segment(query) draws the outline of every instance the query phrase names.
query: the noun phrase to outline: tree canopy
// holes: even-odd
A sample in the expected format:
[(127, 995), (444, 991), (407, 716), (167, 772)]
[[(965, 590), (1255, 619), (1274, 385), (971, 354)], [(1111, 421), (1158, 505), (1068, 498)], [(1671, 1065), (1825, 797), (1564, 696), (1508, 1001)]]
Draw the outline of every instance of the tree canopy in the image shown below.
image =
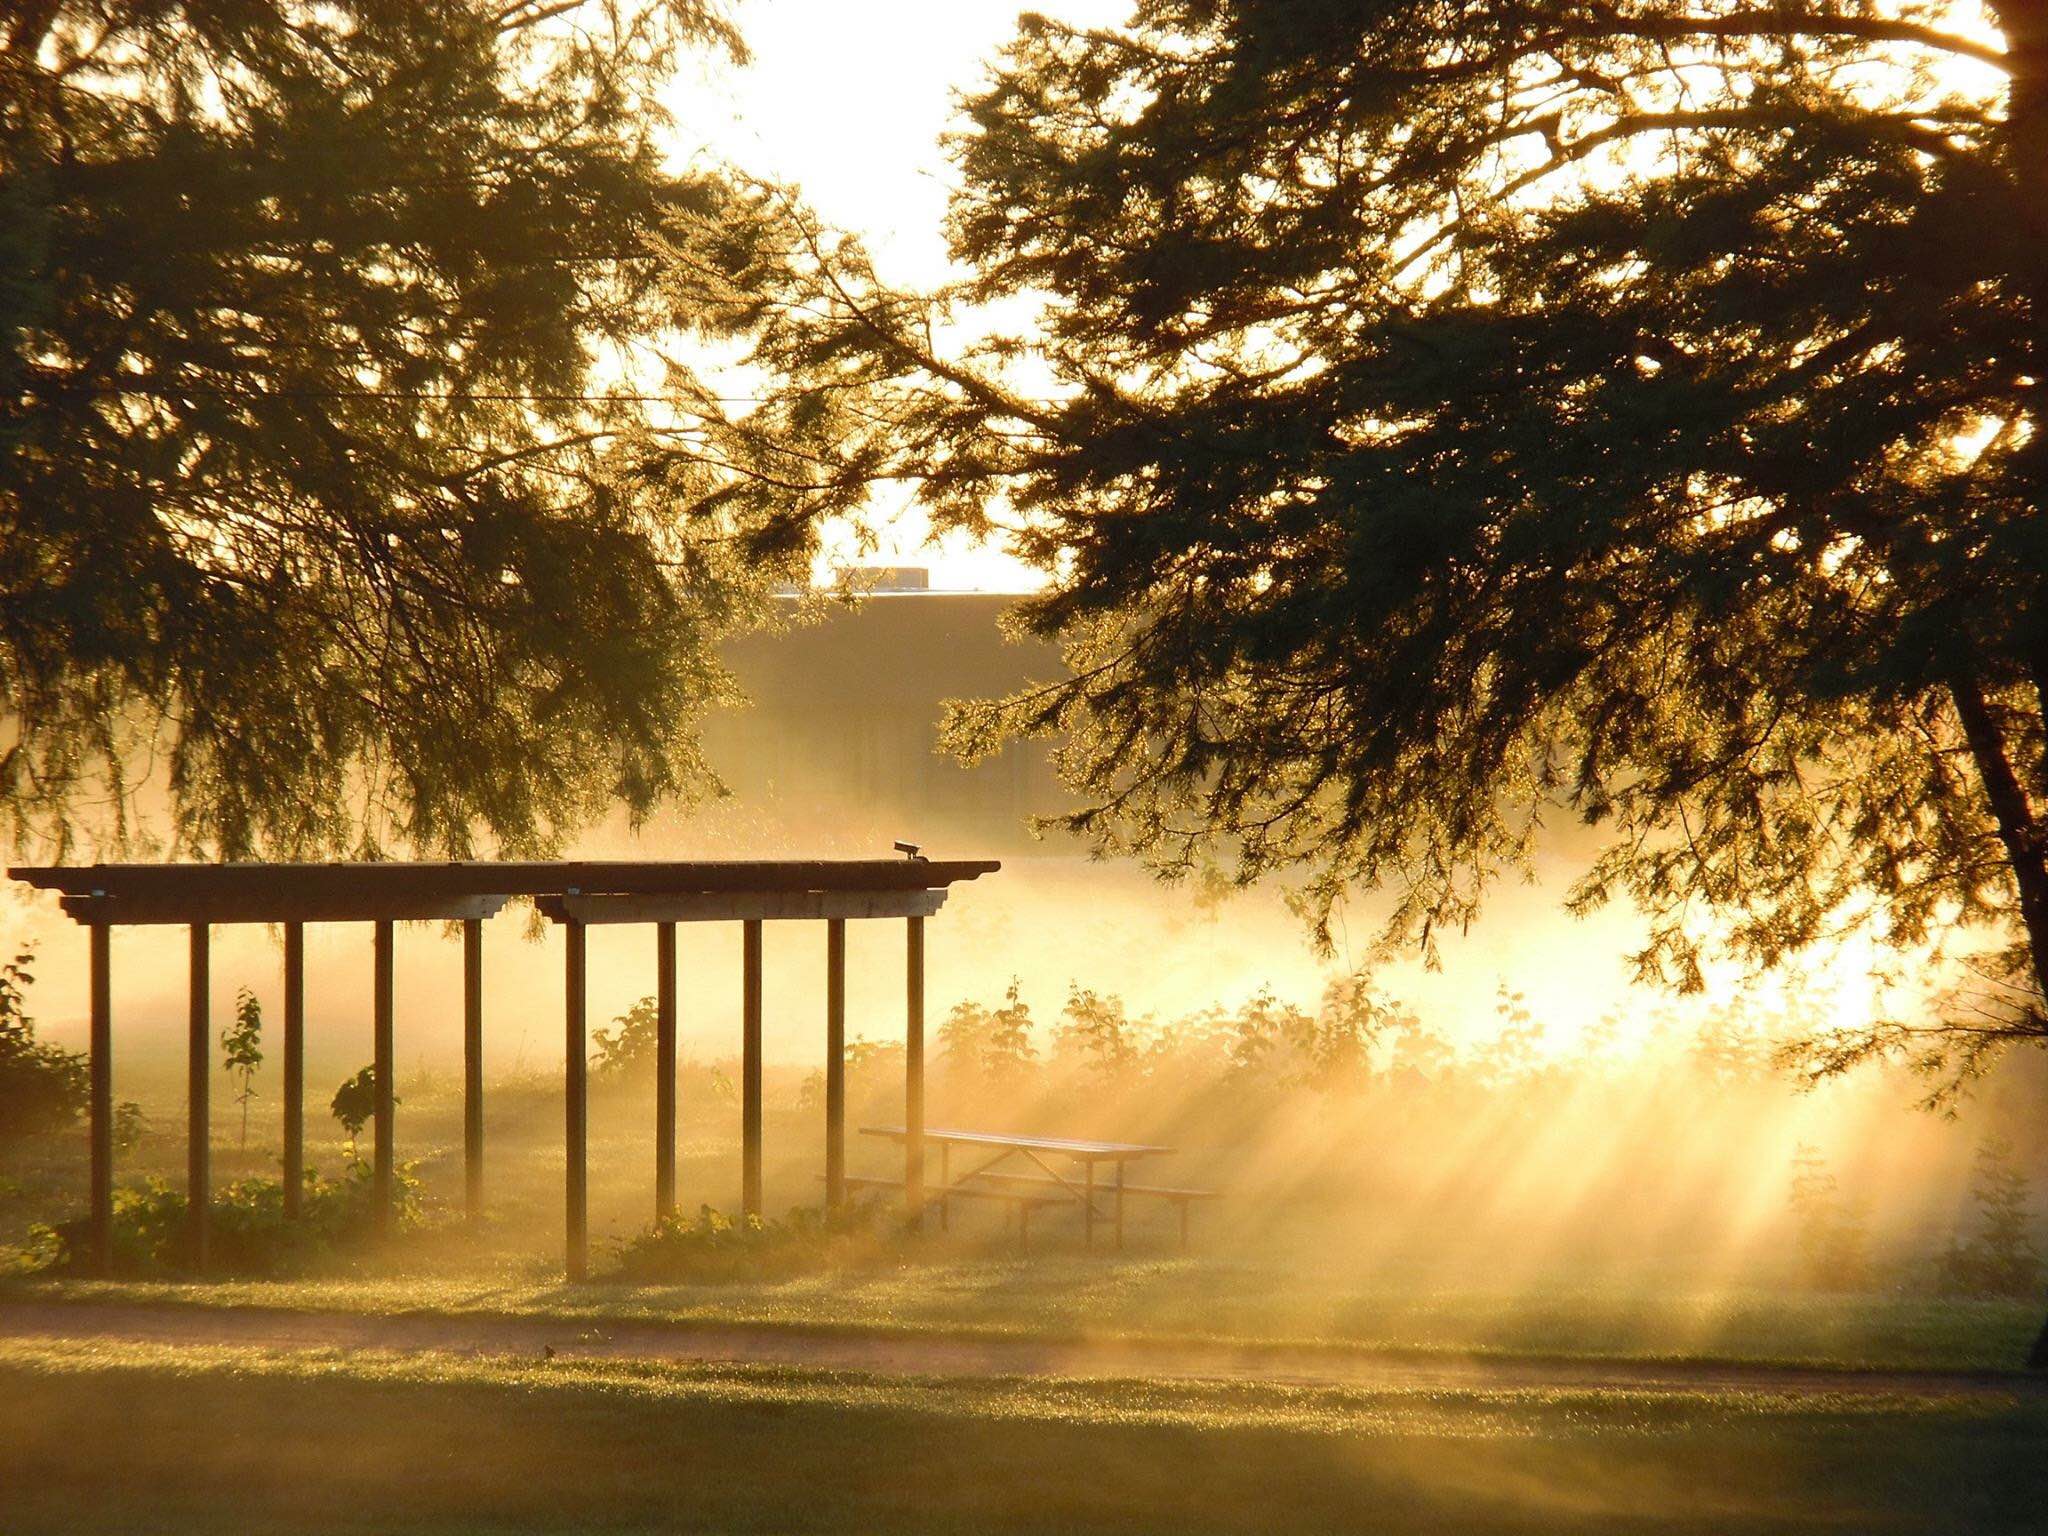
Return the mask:
[(537, 851), (616, 803), (636, 813), (705, 781), (690, 722), (723, 685), (710, 641), (749, 614), (797, 551), (719, 501), (722, 476), (676, 401), (703, 387), (684, 371), (647, 381), (638, 354), (693, 325), (657, 284), (648, 240), (661, 230), (672, 247), (745, 218), (721, 177), (666, 165), (657, 92), (684, 49), (740, 50), (740, 39), (705, 0), (562, 6), (531, 0), (27, 0), (0, 20), (0, 802), (16, 845), (114, 844), (168, 827), (173, 850), (222, 857), (404, 847), (460, 855), (477, 840)]
[(1995, 0), (1986, 16), (1903, 0), (1807, 0), (1766, 7), (1706, 0), (1142, 0), (1126, 28), (1088, 32), (1030, 16), (968, 111), (949, 235), (968, 277), (937, 296), (891, 290), (859, 249), (780, 204), (784, 263), (734, 309), (786, 386), (783, 404), (725, 424), (737, 451), (830, 457), (815, 483), (903, 476), (953, 525), (1006, 525), (1051, 578), (1020, 621), (1067, 644), (1073, 676), (956, 715), (956, 740), (971, 751), (1009, 732), (1065, 731), (1064, 766), (1090, 796), (1074, 826), (1175, 869), (1219, 855), (1244, 878), (1291, 870), (1322, 917), (1347, 890), (1390, 891), (1389, 940), (1422, 943), (1471, 918), (1496, 874), (1526, 860), (1546, 816), (1574, 814), (1605, 830), (1605, 852), (1571, 898), (1583, 909), (1625, 892), (1650, 918), (1639, 971), (1689, 989), (1713, 949), (1768, 967), (1856, 924), (1907, 950), (1962, 933), (1981, 982), (1926, 1034), (1893, 1024), (1813, 1043), (1820, 1071), (1890, 1045), (1966, 1071), (1997, 1043), (2047, 1037), (2048, 653), (2048, 6)]

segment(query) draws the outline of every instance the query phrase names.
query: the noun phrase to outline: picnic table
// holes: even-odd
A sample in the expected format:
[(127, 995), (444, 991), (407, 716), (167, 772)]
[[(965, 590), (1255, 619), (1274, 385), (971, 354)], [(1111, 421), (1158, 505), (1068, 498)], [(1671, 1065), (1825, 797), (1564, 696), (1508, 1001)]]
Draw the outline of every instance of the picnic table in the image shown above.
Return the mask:
[[(937, 1146), (940, 1158), (940, 1184), (927, 1198), (939, 1208), (942, 1228), (950, 1225), (950, 1200), (957, 1197), (1003, 1199), (1017, 1212), (1020, 1242), (1027, 1242), (1029, 1217), (1034, 1208), (1077, 1203), (1083, 1212), (1084, 1241), (1091, 1246), (1097, 1220), (1111, 1221), (1117, 1248), (1123, 1248), (1126, 1196), (1168, 1199), (1179, 1207), (1181, 1246), (1187, 1246), (1190, 1203), (1214, 1197), (1214, 1191), (1128, 1182), (1129, 1163), (1172, 1154), (1173, 1148), (1157, 1145), (929, 1127), (921, 1132), (925, 1144)], [(861, 1127), (860, 1134), (902, 1142), (910, 1135), (904, 1126)], [(957, 1179), (950, 1173), (954, 1148), (983, 1158)], [(1015, 1158), (1036, 1167), (1036, 1173), (997, 1170)], [(901, 1187), (900, 1180), (857, 1179), (850, 1182), (871, 1186)], [(1106, 1184), (1098, 1183), (1098, 1168), (1109, 1163), (1113, 1178)], [(1061, 1162), (1081, 1165), (1078, 1178), (1054, 1165)], [(1112, 1201), (1107, 1216), (1097, 1209), (1098, 1194)]]

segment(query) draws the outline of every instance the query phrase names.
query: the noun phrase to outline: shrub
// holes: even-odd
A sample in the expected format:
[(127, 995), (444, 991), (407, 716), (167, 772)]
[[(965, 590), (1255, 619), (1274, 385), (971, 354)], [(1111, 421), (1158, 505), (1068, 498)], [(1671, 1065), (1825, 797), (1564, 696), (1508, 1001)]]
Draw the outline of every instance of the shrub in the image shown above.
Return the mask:
[[(357, 1142), (362, 1131), (374, 1115), (376, 1102), (376, 1071), (374, 1064), (362, 1068), (339, 1086), (330, 1104), (330, 1113), (342, 1127), (347, 1137), (347, 1151), (352, 1164), (359, 1161)], [(394, 1095), (392, 1102), (395, 1106), (401, 1101)]]
[(1966, 1242), (1952, 1239), (1940, 1262), (1940, 1288), (1947, 1294), (2026, 1297), (2035, 1294), (2041, 1277), (2042, 1259), (2032, 1237), (2030, 1211), (2030, 1180), (2013, 1162), (2010, 1145), (1997, 1137), (1983, 1142), (1977, 1150), (1971, 1193), (1978, 1215), (1978, 1231)]
[(131, 1151), (139, 1145), (148, 1129), (147, 1119), (138, 1102), (127, 1100), (115, 1104), (111, 1134), (114, 1146), (119, 1151)]
[(1065, 1006), (1053, 1030), (1053, 1053), (1059, 1062), (1076, 1062), (1101, 1084), (1120, 1085), (1136, 1080), (1158, 1033), (1150, 1019), (1130, 1019), (1121, 997), (1101, 995), (1072, 983)]
[(72, 1124), (85, 1106), (89, 1093), (89, 1074), (84, 1056), (36, 1040), (34, 1022), (25, 1009), (27, 990), (32, 984), (33, 951), (25, 950), (0, 966), (0, 1145), (39, 1133), (61, 1130)]
[(1021, 997), (1019, 982), (1013, 977), (1002, 1005), (992, 1010), (966, 1000), (956, 1005), (938, 1026), (939, 1048), (949, 1067), (1000, 1087), (1026, 1079), (1036, 1064), (1037, 1050), (1032, 1037), (1031, 1008)]
[(616, 1029), (597, 1029), (592, 1036), (595, 1053), (593, 1068), (600, 1077), (619, 1078), (652, 1074), (658, 1057), (658, 1021), (657, 1000), (652, 996), (644, 996), (613, 1020)]
[(1795, 1154), (1790, 1198), (1797, 1226), (1797, 1240), (1805, 1283), (1824, 1289), (1849, 1290), (1862, 1288), (1869, 1279), (1867, 1213), (1862, 1203), (1843, 1198), (1836, 1179), (1815, 1147), (1801, 1142)]
[[(335, 1180), (308, 1171), (298, 1219), (285, 1219), (283, 1183), (274, 1179), (240, 1179), (213, 1192), (209, 1205), (208, 1273), (240, 1277), (265, 1277), (296, 1274), (344, 1261), (368, 1248), (376, 1237), (373, 1172), (367, 1165), (355, 1162)], [(189, 1202), (186, 1193), (160, 1177), (114, 1191), (111, 1259), (116, 1274), (143, 1277), (188, 1273)], [(37, 1230), (32, 1246), (51, 1268), (80, 1268), (90, 1251), (89, 1223), (79, 1220)], [(394, 1170), (393, 1230), (402, 1233), (425, 1225), (419, 1183), (408, 1163)]]
[(1525, 993), (1510, 989), (1504, 981), (1497, 985), (1495, 1007), (1497, 1026), (1494, 1036), (1477, 1050), (1471, 1068), (1481, 1080), (1505, 1087), (1530, 1078), (1539, 1073), (1544, 1056), (1544, 1029), (1535, 1018)]
[(780, 1221), (753, 1216), (734, 1218), (705, 1204), (695, 1216), (679, 1214), (664, 1219), (620, 1246), (616, 1278), (636, 1282), (729, 1282), (775, 1278), (819, 1271), (877, 1255), (887, 1248), (882, 1201), (855, 1203), (834, 1214), (815, 1208), (799, 1208)]

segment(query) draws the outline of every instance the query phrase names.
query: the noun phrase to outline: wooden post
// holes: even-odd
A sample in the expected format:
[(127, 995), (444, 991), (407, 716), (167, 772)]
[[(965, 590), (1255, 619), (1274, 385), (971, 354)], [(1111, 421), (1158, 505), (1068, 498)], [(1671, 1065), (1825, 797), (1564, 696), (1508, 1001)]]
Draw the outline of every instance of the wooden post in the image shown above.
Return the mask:
[(1116, 1181), (1114, 1223), (1115, 1246), (1120, 1253), (1124, 1247), (1125, 1179), (1126, 1159), (1119, 1158), (1116, 1163)]
[(464, 1137), (465, 1217), (473, 1225), (482, 1215), (484, 1179), (482, 947), (482, 920), (471, 918), (463, 920), (464, 1036)]
[(565, 1035), (566, 1269), (571, 1281), (586, 1279), (588, 1262), (587, 1191), (586, 928), (582, 923), (572, 920), (564, 924), (567, 943)]
[(950, 1197), (949, 1192), (951, 1187), (950, 1164), (950, 1143), (941, 1142), (940, 1147), (941, 1175), (941, 1193), (939, 1203), (942, 1231), (950, 1231)]
[(914, 916), (907, 918), (906, 1019), (906, 1201), (908, 1221), (913, 1230), (922, 1228), (924, 1196), (924, 981), (924, 918)]
[(845, 919), (827, 919), (827, 997), (825, 1091), (826, 1133), (825, 1166), (827, 1207), (832, 1210), (841, 1209), (845, 1202), (845, 1041), (846, 936)]
[(374, 924), (373, 1013), (374, 1144), (373, 1155), (373, 1202), (375, 1229), (380, 1238), (391, 1232), (395, 1177), (394, 926), (390, 919), (377, 919)]
[(203, 1272), (207, 1265), (207, 1245), (210, 1196), (210, 1075), (211, 1071), (209, 927), (202, 922), (190, 925), (188, 1041), (188, 1255), (194, 1270)]
[(743, 923), (743, 1028), (742, 1095), (743, 1174), (742, 1209), (744, 1215), (760, 1215), (762, 1207), (762, 922), (752, 918)]
[(304, 930), (301, 922), (288, 922), (284, 934), (283, 1067), (283, 1144), (284, 1213), (288, 1220), (298, 1219), (302, 1212), (304, 1173), (303, 1102), (304, 1092)]
[(675, 1175), (677, 1094), (677, 967), (676, 924), (672, 922), (657, 923), (656, 1192), (656, 1220), (672, 1217), (676, 1208)]
[(1094, 1160), (1090, 1158), (1085, 1165), (1084, 1210), (1084, 1246), (1092, 1247), (1093, 1231), (1096, 1213), (1093, 1201), (1095, 1186), (1096, 1167)]
[(106, 923), (92, 923), (90, 930), (90, 1025), (89, 1048), (90, 1092), (90, 1219), (93, 1268), (101, 1276), (110, 1272), (112, 1257), (111, 1208), (113, 1151), (111, 1075), (110, 932)]

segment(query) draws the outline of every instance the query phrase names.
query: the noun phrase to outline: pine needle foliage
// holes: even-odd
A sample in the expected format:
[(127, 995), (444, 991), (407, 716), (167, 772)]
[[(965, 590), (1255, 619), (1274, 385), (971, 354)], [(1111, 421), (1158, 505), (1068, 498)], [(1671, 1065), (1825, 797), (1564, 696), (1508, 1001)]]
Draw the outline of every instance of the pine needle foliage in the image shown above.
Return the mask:
[(1049, 578), (1018, 622), (1063, 643), (1073, 674), (953, 713), (952, 743), (972, 755), (1017, 734), (1052, 733), (1084, 802), (1065, 822), (1105, 850), (1141, 852), (1171, 876), (1219, 862), (1240, 880), (1289, 876), (1325, 937), (1336, 904), (1362, 891), (1389, 897), (1384, 940), (1423, 949), (1471, 921), (1501, 873), (1527, 867), (1546, 822), (1572, 817), (1599, 829), (1605, 851), (1570, 898), (1578, 911), (1629, 898), (1649, 916), (1638, 973), (1693, 992), (1716, 954), (1766, 970), (1860, 928), (1904, 954), (1948, 944), (1975, 976), (1936, 1022), (1878, 1024), (1800, 1042), (1796, 1062), (1822, 1076), (1882, 1052), (1911, 1055), (1942, 1097), (2009, 1043), (2048, 1041), (2048, 532), (2048, 195), (2048, 4), (1988, 0), (1983, 19), (1912, 0), (1806, 0), (1767, 6), (1703, 0), (1140, 0), (1127, 26), (1093, 31), (1027, 15), (953, 142), (961, 176), (948, 230), (967, 279), (932, 296), (892, 289), (860, 248), (763, 190), (789, 260), (735, 313), (784, 396), (728, 429), (767, 460), (797, 448), (832, 459), (821, 506), (854, 481), (910, 479), (944, 526), (1006, 529)]
[(726, 227), (745, 218), (722, 173), (669, 166), (657, 93), (687, 54), (743, 51), (730, 23), (702, 0), (553, 4), (498, 0), (26, 0), (0, 17), (0, 717), (0, 820), (13, 843), (62, 856), (76, 844), (207, 857), (547, 850), (593, 817), (708, 788), (692, 722), (728, 688), (711, 642), (764, 612), (766, 589), (795, 557), (711, 502), (727, 472), (695, 449), (696, 423), (668, 403), (655, 340), (689, 335), (699, 318), (670, 308), (656, 278), (648, 239), (689, 215)]

